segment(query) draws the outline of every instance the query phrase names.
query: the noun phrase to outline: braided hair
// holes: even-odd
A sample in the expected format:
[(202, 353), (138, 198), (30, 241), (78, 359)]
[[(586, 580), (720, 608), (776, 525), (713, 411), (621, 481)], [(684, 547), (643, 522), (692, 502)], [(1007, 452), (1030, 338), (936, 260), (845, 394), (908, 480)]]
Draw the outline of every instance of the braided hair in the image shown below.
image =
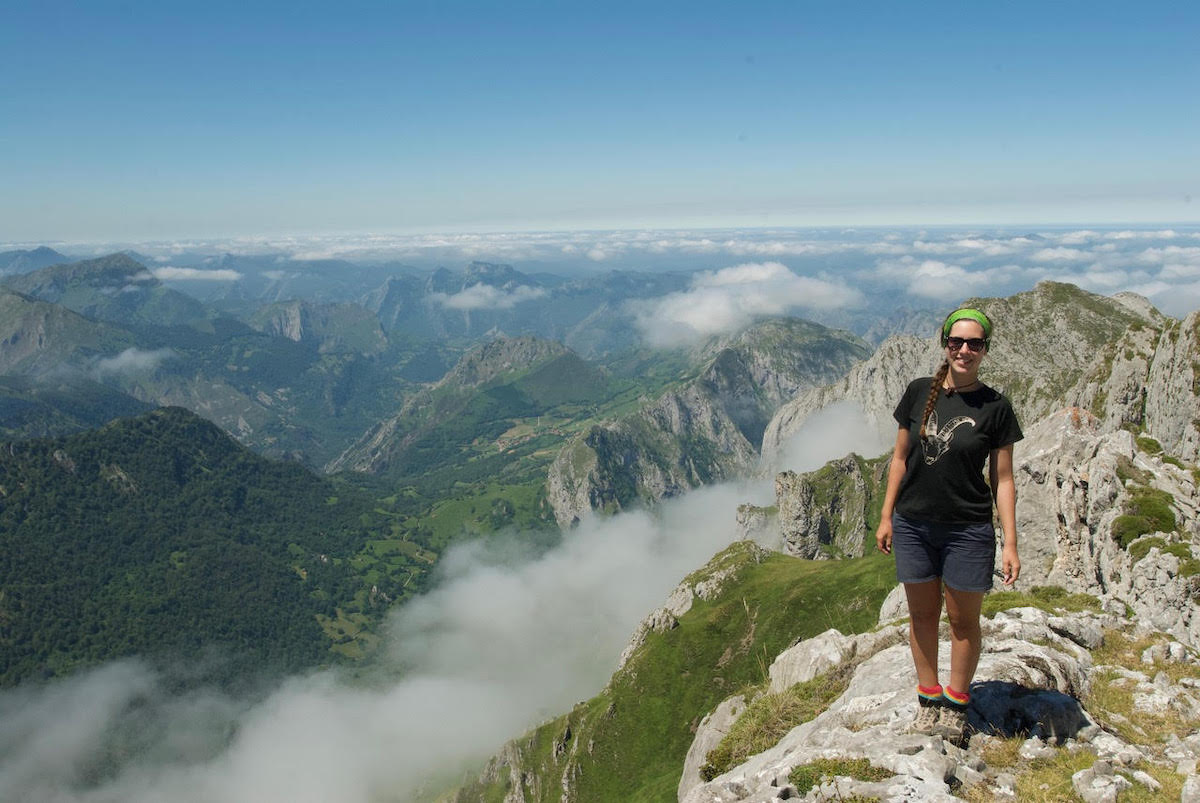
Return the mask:
[(934, 409), (944, 381), (949, 371), (950, 364), (948, 359), (944, 359), (936, 372), (932, 381), (922, 417), (919, 435), (921, 439), (926, 439), (926, 427), (929, 419)]

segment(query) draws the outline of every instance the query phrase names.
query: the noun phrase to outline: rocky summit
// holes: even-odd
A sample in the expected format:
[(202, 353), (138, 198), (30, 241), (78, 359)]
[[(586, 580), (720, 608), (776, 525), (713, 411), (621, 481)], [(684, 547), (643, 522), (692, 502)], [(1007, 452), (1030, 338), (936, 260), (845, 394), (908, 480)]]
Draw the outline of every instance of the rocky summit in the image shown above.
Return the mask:
[[(872, 554), (888, 456), (845, 456), (813, 472), (780, 472), (772, 507), (740, 506), (735, 530), (745, 540), (686, 581), (640, 625), (602, 695), (508, 746), (474, 787), (508, 801), (609, 799), (613, 774), (635, 776), (621, 788), (639, 799), (668, 800), (667, 778), (679, 803), (786, 800), (924, 801), (929, 800), (1200, 800), (1200, 469), (1195, 464), (1200, 443), (1200, 316), (1168, 320), (1138, 297), (1103, 298), (1048, 282), (1023, 295), (972, 302), (1001, 318), (985, 378), (1014, 397), (1026, 433), (1015, 454), (1022, 577), (1015, 590), (997, 590), (984, 600), (983, 655), (972, 688), (967, 731), (957, 742), (910, 732), (917, 707), (904, 599), (887, 559)], [(779, 409), (763, 434), (763, 454), (775, 453), (813, 415), (833, 403), (853, 398), (880, 427), (891, 427), (890, 410), (908, 380), (937, 364), (934, 340), (894, 338), (831, 384), (804, 391)], [(860, 618), (875, 588), (885, 588), (870, 625)], [(948, 632), (943, 631), (942, 674), (948, 673)], [(756, 655), (757, 677), (738, 661)], [(772, 634), (795, 634), (777, 648)], [(1066, 349), (1048, 354), (1046, 341)], [(642, 747), (651, 732), (656, 750)], [(675, 739), (686, 730), (686, 750)]]
[[(1196, 799), (1200, 786), (1195, 770), (1200, 753), (1200, 737), (1192, 729), (1200, 720), (1200, 667), (1194, 650), (1120, 614), (1090, 611), (1056, 615), (1033, 606), (1001, 611), (984, 622), (985, 649), (974, 686), (966, 736), (959, 742), (908, 732), (917, 709), (906, 625), (886, 625), (873, 632), (849, 638), (833, 629), (779, 654), (770, 667), (771, 686), (762, 697), (783, 696), (789, 687), (851, 667), (846, 688), (821, 714), (788, 730), (774, 745), (706, 782), (702, 777), (703, 762), (748, 708), (744, 697), (730, 698), (700, 723), (677, 790), (680, 803), (784, 800), (1014, 800), (1031, 799), (1096, 801), (1120, 799), (1122, 791), (1138, 788), (1149, 799)], [(1130, 650), (1136, 653), (1133, 666), (1125, 666)]]

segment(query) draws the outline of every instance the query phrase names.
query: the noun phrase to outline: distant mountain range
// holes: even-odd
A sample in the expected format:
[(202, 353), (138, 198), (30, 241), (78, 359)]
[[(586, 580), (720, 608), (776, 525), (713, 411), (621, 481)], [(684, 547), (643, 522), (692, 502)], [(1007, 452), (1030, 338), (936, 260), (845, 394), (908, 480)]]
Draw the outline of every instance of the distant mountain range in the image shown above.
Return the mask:
[(69, 261), (68, 257), (46, 246), (41, 246), (34, 249), (0, 252), (0, 275), (25, 273), (52, 265)]

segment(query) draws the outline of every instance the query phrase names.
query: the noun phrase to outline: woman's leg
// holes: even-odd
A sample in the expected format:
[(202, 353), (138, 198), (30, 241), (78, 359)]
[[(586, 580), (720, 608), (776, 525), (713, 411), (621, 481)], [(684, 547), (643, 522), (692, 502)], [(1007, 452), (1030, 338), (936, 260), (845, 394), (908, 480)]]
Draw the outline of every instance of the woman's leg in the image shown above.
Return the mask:
[(942, 593), (942, 584), (939, 578), (921, 583), (904, 583), (910, 616), (910, 645), (919, 685), (930, 688), (938, 686), (938, 629), (941, 615)]
[(974, 676), (981, 652), (981, 640), (980, 617), (984, 592), (958, 591), (946, 585), (945, 592), (947, 613), (950, 625), (951, 639), (951, 671), (949, 685), (955, 692), (966, 693)]

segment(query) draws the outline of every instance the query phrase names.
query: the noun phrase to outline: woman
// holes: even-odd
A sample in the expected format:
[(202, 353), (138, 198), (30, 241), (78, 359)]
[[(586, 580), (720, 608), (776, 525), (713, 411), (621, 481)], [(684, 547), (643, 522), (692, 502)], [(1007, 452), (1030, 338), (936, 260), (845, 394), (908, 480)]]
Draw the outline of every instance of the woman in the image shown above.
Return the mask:
[[(1015, 521), (1016, 494), (1012, 470), (1013, 444), (1023, 436), (1008, 399), (979, 380), (979, 367), (988, 350), (993, 325), (981, 311), (961, 308), (947, 316), (940, 334), (946, 357), (934, 377), (912, 381), (893, 414), (899, 424), (876, 541), (881, 552), (895, 554), (898, 581), (904, 584), (910, 615), (910, 645), (918, 679), (918, 711), (912, 730), (961, 740), (964, 731), (970, 686), (981, 651), (980, 616), (983, 594), (991, 588), (996, 546), (992, 518), (993, 500), (1004, 535), (1001, 566), (1004, 585), (1014, 584), (1020, 572)], [(943, 594), (951, 630), (950, 678), (943, 688), (938, 675), (939, 626)], [(982, 476), (985, 461), (988, 467), (988, 481)]]

